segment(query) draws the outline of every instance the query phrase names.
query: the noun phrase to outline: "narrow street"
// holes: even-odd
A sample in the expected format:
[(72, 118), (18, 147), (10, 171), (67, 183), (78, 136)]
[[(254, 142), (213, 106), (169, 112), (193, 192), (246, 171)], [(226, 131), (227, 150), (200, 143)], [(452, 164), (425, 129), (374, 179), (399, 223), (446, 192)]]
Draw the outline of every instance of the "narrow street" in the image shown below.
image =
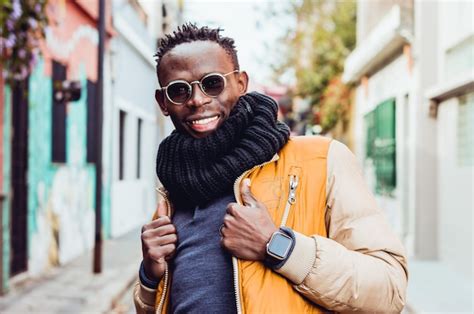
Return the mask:
[[(263, 248), (257, 257), (291, 261), (278, 271), (270, 264), (234, 267), (234, 285), (244, 313), (310, 312), (309, 302), (327, 311), (347, 311), (419, 313), (474, 313), (474, 0), (227, 0), (0, 0), (0, 314), (49, 313), (135, 313), (133, 291), (142, 259), (140, 229), (151, 218), (163, 196), (167, 198), (178, 238), (159, 233), (144, 238), (144, 248), (162, 257), (168, 249), (158, 248), (176, 241), (173, 266), (168, 271), (173, 284), (165, 292), (171, 311), (200, 312), (228, 312), (223, 267), (213, 262), (223, 251), (208, 249), (202, 230), (222, 230), (234, 210), (228, 210), (220, 222), (215, 215), (202, 215), (204, 223), (195, 231), (184, 224), (198, 217), (185, 212), (186, 207), (201, 209), (233, 190), (239, 200), (238, 178), (250, 177), (257, 200), (265, 205), (274, 225), (251, 216), (252, 230), (237, 222), (231, 235), (243, 230), (253, 238), (234, 242), (221, 232), (221, 248), (239, 258), (254, 261), (223, 244), (247, 242), (250, 248)], [(255, 233), (278, 226), (282, 214), (284, 225), (300, 235), (276, 233), (287, 245), (281, 247), (282, 254), (272, 254), (273, 234), (266, 243)], [(318, 296), (313, 299), (304, 293), (297, 298), (305, 307), (300, 311), (292, 300), (284, 310), (280, 290), (293, 299), (291, 284), (313, 281), (306, 290)], [(94, 274), (93, 245), (102, 238), (101, 274)], [(207, 280), (214, 290), (203, 289), (202, 278), (191, 274), (220, 274)], [(309, 238), (320, 234), (337, 255)], [(201, 303), (214, 295), (225, 310)], [(162, 295), (140, 293), (149, 306)], [(271, 293), (256, 278), (261, 269)], [(396, 234), (386, 243), (375, 243), (389, 233)], [(254, 303), (275, 306), (252, 311)], [(374, 216), (385, 221), (372, 224)]]
[(133, 293), (134, 285), (132, 284), (133, 285), (129, 286), (127, 290), (123, 291), (123, 292), (116, 300), (113, 305), (111, 313), (116, 314), (132, 314), (136, 313), (134, 305), (133, 297)]
[(103, 272), (97, 276), (92, 273), (92, 252), (83, 255), (63, 267), (58, 267), (48, 272), (42, 277), (35, 279), (26, 279), (13, 283), (11, 292), (4, 297), (0, 298), (0, 313), (7, 313), (110, 313), (113, 307), (115, 313), (133, 313), (132, 286), (136, 279), (138, 266), (141, 258), (139, 236), (139, 230), (134, 230), (119, 238), (105, 241), (103, 249)]

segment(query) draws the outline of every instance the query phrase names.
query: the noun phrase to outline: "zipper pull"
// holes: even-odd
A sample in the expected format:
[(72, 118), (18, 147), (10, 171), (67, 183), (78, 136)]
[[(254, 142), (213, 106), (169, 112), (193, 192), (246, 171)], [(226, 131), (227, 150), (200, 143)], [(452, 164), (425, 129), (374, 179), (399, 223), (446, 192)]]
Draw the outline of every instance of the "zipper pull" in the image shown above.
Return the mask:
[(290, 182), (289, 185), (290, 187), (288, 201), (289, 204), (294, 204), (296, 200), (296, 189), (298, 185), (298, 177), (294, 175), (293, 174), (290, 178)]
[(291, 175), (290, 178), (289, 188), (289, 192), (287, 201), (280, 226), (280, 227), (284, 227), (286, 224), (290, 211), (291, 206), (295, 203), (296, 199), (296, 189), (298, 185), (298, 176), (296, 175)]

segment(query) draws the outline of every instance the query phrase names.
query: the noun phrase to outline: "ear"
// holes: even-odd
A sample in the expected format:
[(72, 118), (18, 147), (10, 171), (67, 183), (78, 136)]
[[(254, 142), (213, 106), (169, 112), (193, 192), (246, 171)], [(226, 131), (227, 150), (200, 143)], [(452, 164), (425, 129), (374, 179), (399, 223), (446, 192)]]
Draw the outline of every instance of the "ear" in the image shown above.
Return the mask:
[(240, 95), (244, 95), (247, 91), (249, 78), (247, 73), (244, 71), (238, 73), (238, 82), (239, 91)]
[(164, 97), (165, 97), (164, 93), (160, 89), (156, 89), (155, 92), (155, 98), (163, 114), (163, 115), (168, 116), (169, 114), (169, 113), (166, 106)]

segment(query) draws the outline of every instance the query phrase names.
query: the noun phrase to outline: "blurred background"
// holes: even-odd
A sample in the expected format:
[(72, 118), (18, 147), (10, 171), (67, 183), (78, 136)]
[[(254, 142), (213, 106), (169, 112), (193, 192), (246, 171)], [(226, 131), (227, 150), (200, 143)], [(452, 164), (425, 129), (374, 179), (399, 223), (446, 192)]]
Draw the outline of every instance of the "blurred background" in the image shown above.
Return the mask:
[(281, 1), (105, 0), (103, 10), (99, 10), (99, 0), (0, 0), (0, 134), (0, 313), (50, 312), (133, 313), (131, 287), (136, 278), (141, 256), (139, 236), (141, 225), (150, 219), (156, 205), (155, 157), (158, 145), (173, 129), (171, 122), (162, 116), (154, 100), (154, 90), (158, 87), (153, 56), (159, 39), (182, 23), (189, 21), (224, 29), (224, 35), (235, 38), (241, 66), (250, 76), (250, 88), (273, 96), (280, 103), (280, 118), (290, 125), (294, 135), (320, 134), (342, 141), (354, 152), (380, 207), (405, 245), (409, 259), (409, 285), (406, 312), (473, 312), (473, 301), (474, 119), (474, 7), (472, 1), (376, 0), (342, 1), (316, 0)]

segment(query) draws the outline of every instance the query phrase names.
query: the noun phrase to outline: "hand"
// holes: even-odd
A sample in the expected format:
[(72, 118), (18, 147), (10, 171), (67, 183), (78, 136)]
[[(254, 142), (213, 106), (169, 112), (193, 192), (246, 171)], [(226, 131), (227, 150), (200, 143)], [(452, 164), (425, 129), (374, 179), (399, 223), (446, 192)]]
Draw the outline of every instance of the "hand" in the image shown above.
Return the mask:
[(166, 215), (167, 213), (165, 201), (161, 201), (158, 205), (157, 211), (159, 218), (143, 226), (141, 235), (143, 262), (145, 273), (148, 278), (155, 281), (160, 281), (163, 276), (166, 269), (166, 261), (170, 259), (174, 255), (176, 248), (177, 236), (175, 227), (171, 222), (170, 218)]
[(221, 227), (221, 232), (222, 236), (221, 241), (222, 246), (228, 250), (233, 255), (238, 258), (247, 260), (258, 261), (264, 260), (266, 253), (266, 245), (274, 232), (278, 230), (271, 218), (265, 205), (255, 199), (250, 190), (250, 179), (245, 179), (242, 183), (242, 199), (245, 206), (242, 206), (236, 203), (230, 203), (227, 207), (227, 213), (224, 217), (223, 227)]

